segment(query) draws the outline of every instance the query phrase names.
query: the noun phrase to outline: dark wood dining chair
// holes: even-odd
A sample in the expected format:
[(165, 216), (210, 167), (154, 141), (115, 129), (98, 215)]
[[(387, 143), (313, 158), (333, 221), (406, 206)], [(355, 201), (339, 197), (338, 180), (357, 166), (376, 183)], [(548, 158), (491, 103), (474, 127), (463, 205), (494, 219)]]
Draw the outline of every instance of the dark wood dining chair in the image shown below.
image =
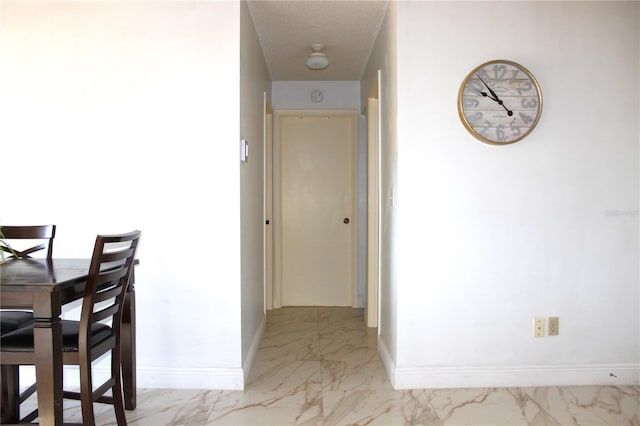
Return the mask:
[[(140, 230), (124, 234), (110, 235), (98, 235), (96, 239), (83, 299), (79, 321), (62, 320), (63, 348), (63, 365), (79, 365), (80, 375), (80, 392), (63, 392), (64, 398), (77, 399), (81, 401), (83, 425), (95, 425), (93, 402), (113, 404), (118, 426), (126, 425), (121, 379), (121, 343), (120, 332), (125, 294), (133, 271), (134, 261), (140, 235)], [(35, 365), (33, 326), (21, 328), (0, 337), (0, 354), (2, 366)], [(111, 377), (94, 390), (92, 380), (91, 365), (93, 361), (109, 351), (111, 355)], [(37, 417), (37, 413), (32, 413), (25, 418), (30, 421)], [(110, 389), (112, 395), (105, 395)], [(1, 391), (5, 392), (5, 382)]]
[[(52, 258), (53, 244), (56, 229), (56, 225), (30, 226), (6, 226), (0, 226), (0, 251), (4, 252), (4, 256), (8, 259), (17, 258), (31, 258), (31, 254), (41, 250), (46, 250), (46, 258), (50, 260)], [(0, 335), (14, 330), (34, 320), (31, 312), (22, 311), (2, 310), (0, 313)], [(29, 241), (26, 248), (22, 247), (18, 248), (14, 244)], [(32, 245), (37, 240), (45, 240), (41, 243), (36, 245)]]
[[(51, 260), (56, 229), (56, 225), (16, 226), (1, 225), (0, 230), (0, 249), (3, 253), (5, 259), (22, 258), (31, 258), (33, 253), (44, 250), (46, 259)], [(33, 315), (31, 311), (0, 310), (0, 336), (25, 326), (33, 325)], [(17, 395), (18, 390), (19, 374), (18, 367), (3, 367), (1, 373), (2, 382), (7, 384), (13, 391), (7, 395), (3, 388), (1, 413), (4, 415), (4, 410), (11, 402), (11, 398)], [(35, 386), (31, 386), (19, 395), (18, 400), (23, 401), (35, 392)], [(39, 240), (43, 242), (38, 244)]]
[[(46, 250), (46, 258), (51, 259), (53, 250), (53, 243), (56, 229), (56, 225), (30, 226), (8, 226), (2, 225), (0, 228), (3, 236), (2, 241), (14, 241), (9, 246), (0, 242), (0, 250), (5, 252), (5, 257), (9, 258), (32, 258), (31, 254), (41, 250)], [(44, 240), (41, 244), (19, 249), (15, 246), (15, 240)]]

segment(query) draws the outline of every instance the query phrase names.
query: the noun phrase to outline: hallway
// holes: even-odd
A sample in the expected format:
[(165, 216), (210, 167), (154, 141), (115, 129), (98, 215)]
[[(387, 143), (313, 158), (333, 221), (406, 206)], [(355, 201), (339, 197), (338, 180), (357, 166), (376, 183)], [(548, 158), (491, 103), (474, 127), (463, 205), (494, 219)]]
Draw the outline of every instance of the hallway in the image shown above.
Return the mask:
[[(138, 409), (127, 413), (130, 426), (189, 425), (232, 425), (236, 426), (305, 424), (310, 425), (495, 425), (636, 425), (640, 424), (640, 386), (626, 387), (601, 387), (450, 389), (394, 391), (386, 377), (382, 362), (376, 351), (376, 332), (365, 327), (362, 310), (347, 308), (285, 308), (268, 312), (265, 336), (258, 353), (245, 391), (193, 390), (169, 390), (151, 389), (138, 391)], [(111, 407), (97, 405), (97, 425), (114, 425), (115, 419)], [(81, 421), (77, 402), (65, 400), (65, 421)]]

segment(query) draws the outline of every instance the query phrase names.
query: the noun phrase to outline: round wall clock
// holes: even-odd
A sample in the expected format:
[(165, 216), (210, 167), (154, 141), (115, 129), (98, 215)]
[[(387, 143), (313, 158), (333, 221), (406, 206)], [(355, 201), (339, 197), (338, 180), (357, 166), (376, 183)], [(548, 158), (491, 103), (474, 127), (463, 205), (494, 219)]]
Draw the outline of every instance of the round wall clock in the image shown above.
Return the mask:
[(320, 102), (323, 100), (324, 96), (323, 92), (321, 90), (317, 89), (316, 89), (311, 92), (311, 100), (314, 102)]
[(458, 97), (458, 112), (464, 126), (473, 136), (483, 142), (496, 145), (505, 145), (519, 141), (531, 133), (539, 121), (542, 110), (542, 92), (536, 79), (526, 68), (519, 64), (508, 60), (493, 60), (480, 65), (471, 71), (464, 80), (459, 90)]

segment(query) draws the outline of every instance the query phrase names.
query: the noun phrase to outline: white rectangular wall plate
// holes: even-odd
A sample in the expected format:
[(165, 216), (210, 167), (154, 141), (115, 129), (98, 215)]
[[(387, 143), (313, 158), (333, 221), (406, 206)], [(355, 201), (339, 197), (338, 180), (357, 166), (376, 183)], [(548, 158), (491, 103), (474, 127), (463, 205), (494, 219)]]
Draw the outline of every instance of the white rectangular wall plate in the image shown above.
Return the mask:
[(245, 138), (241, 140), (240, 151), (240, 157), (242, 162), (248, 162), (249, 150), (248, 142)]
[(534, 328), (533, 333), (534, 337), (544, 337), (545, 333), (545, 320), (546, 319), (537, 317), (536, 319), (535, 317), (533, 322)]
[(555, 336), (559, 335), (559, 317), (549, 317), (548, 320), (548, 335), (551, 336)]

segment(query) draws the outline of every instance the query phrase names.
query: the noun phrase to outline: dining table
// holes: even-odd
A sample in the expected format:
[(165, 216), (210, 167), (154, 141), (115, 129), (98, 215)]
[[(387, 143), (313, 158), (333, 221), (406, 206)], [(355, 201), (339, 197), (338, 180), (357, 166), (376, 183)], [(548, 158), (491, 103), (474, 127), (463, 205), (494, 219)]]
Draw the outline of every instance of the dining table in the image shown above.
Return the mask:
[[(34, 342), (36, 383), (39, 425), (63, 425), (63, 371), (62, 358), (63, 354), (61, 320), (62, 306), (83, 297), (91, 259), (30, 259), (10, 259), (0, 265), (0, 308), (33, 310), (34, 319)], [(136, 346), (135, 323), (135, 274), (132, 275), (125, 298), (121, 334), (122, 362), (122, 379), (125, 408), (132, 411), (136, 406)], [(19, 409), (18, 398), (13, 395), (10, 406), (3, 407), (5, 421), (18, 423)]]

